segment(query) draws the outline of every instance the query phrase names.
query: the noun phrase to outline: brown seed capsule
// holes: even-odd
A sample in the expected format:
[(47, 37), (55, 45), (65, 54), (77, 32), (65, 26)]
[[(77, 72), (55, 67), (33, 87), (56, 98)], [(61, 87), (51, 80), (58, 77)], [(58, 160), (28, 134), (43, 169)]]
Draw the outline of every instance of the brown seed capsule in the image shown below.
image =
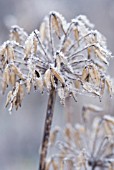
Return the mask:
[(75, 38), (78, 44), (79, 44), (79, 32), (77, 28), (75, 28), (73, 29)]
[(12, 31), (10, 35), (12, 41), (13, 40), (17, 42), (20, 43), (20, 39), (19, 34), (17, 31)]
[(113, 124), (114, 124), (114, 117), (109, 115), (106, 115), (102, 118), (105, 120)]
[(55, 68), (51, 68), (51, 73), (63, 84), (65, 84), (65, 81), (63, 77)]
[(23, 73), (20, 71), (20, 69), (13, 64), (11, 64), (11, 69), (15, 74), (16, 75), (20, 78), (20, 79), (25, 80)]
[(89, 72), (87, 67), (86, 66), (83, 70), (82, 75), (82, 81), (85, 81), (89, 73)]
[(51, 70), (49, 69), (47, 69), (44, 75), (44, 83), (46, 86), (49, 91), (51, 87)]
[(108, 64), (108, 61), (107, 60), (100, 51), (99, 49), (95, 49), (95, 52), (99, 59), (101, 60), (106, 64)]
[(109, 77), (105, 77), (107, 78), (105, 79), (108, 90), (108, 91), (111, 97), (113, 94), (113, 90), (112, 86), (113, 88), (112, 83)]
[(7, 107), (8, 106), (12, 96), (12, 91), (8, 91), (10, 92), (7, 94), (6, 104), (5, 102), (5, 107)]
[(46, 23), (45, 22), (41, 22), (43, 23), (40, 25), (40, 31), (39, 29), (40, 32), (41, 40), (43, 43), (46, 37)]
[(7, 53), (7, 55), (8, 59), (12, 60), (16, 59), (15, 58), (14, 50), (9, 44), (6, 49)]
[(36, 38), (34, 36), (33, 41), (33, 53), (36, 55), (37, 54), (37, 50), (38, 42)]
[(27, 93), (30, 93), (32, 85), (31, 83), (31, 79), (29, 77), (26, 81), (26, 83)]
[(33, 40), (32, 33), (25, 42), (25, 59), (28, 59), (31, 53), (32, 48), (33, 44)]
[(51, 18), (52, 20), (52, 26), (56, 33), (59, 38), (60, 38), (60, 28), (59, 24), (60, 24), (58, 19), (56, 15), (54, 14), (53, 13)]
[(59, 127), (55, 127), (55, 129), (51, 132), (50, 137), (50, 146), (53, 146), (55, 143), (57, 136), (57, 135), (60, 130), (60, 128)]
[(12, 71), (10, 74), (10, 82), (12, 86), (14, 86), (16, 82), (16, 74)]
[(6, 89), (9, 84), (10, 80), (10, 75), (8, 66), (7, 66), (4, 71), (3, 74), (2, 88), (2, 89), (3, 95)]

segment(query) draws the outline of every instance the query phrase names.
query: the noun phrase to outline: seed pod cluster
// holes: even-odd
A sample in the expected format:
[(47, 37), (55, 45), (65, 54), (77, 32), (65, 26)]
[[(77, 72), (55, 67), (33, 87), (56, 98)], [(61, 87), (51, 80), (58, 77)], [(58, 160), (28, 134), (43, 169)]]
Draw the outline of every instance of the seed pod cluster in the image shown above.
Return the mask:
[[(70, 124), (67, 124), (64, 129), (59, 132), (61, 134), (62, 138), (63, 139), (56, 139), (56, 147), (58, 148), (58, 152), (54, 153), (51, 158), (51, 155), (50, 158), (50, 168), (52, 165), (51, 159), (52, 160), (59, 164), (58, 165), (58, 169), (66, 170), (67, 168), (70, 169), (77, 169), (81, 170), (86, 169), (86, 170), (93, 169), (97, 169), (101, 170), (104, 168), (107, 170), (113, 169), (114, 167), (114, 117), (110, 115), (103, 115), (103, 111), (100, 107), (92, 105), (87, 105), (83, 107), (82, 116), (83, 123), (76, 123), (74, 127)], [(61, 169), (61, 165), (62, 163), (62, 167)]]
[(71, 20), (71, 22), (67, 22), (63, 16), (57, 12), (53, 11), (46, 16), (41, 24), (39, 31), (37, 30), (33, 31), (29, 36), (25, 31), (25, 30), (16, 25), (11, 27), (10, 36), (10, 40), (6, 41), (0, 47), (0, 72), (2, 79), (2, 88), (3, 94), (10, 83), (13, 89), (17, 82), (23, 84), (24, 88), (29, 94), (33, 86), (35, 90), (38, 89), (42, 92), (45, 91), (50, 91), (51, 88), (55, 88), (60, 98), (61, 103), (65, 104), (65, 98), (72, 95), (75, 100), (77, 94), (90, 94), (96, 96), (102, 97), (106, 86), (110, 95), (112, 96), (113, 90), (112, 80), (110, 78), (106, 73), (106, 69), (109, 64), (108, 59), (110, 59), (112, 56), (111, 52), (107, 49), (106, 40), (104, 36), (101, 33), (94, 29), (94, 25), (90, 23), (86, 16), (81, 15)]

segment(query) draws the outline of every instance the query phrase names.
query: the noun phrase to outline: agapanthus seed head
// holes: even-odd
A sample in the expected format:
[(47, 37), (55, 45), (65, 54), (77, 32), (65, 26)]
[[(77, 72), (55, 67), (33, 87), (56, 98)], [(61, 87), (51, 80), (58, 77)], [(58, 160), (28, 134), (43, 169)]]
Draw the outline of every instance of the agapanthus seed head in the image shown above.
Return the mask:
[[(114, 117), (110, 115), (104, 115), (103, 111), (100, 107), (92, 105), (87, 105), (83, 107), (82, 116), (82, 123), (76, 123), (75, 126), (74, 126), (70, 124), (66, 124), (64, 130), (60, 130), (59, 134), (61, 134), (61, 138), (63, 139), (56, 139), (55, 143), (55, 147), (57, 147), (58, 151), (51, 156), (52, 152), (52, 150), (49, 156), (50, 160), (52, 159), (56, 162), (58, 162), (58, 170), (61, 166), (61, 162), (63, 166), (63, 170), (69, 169), (74, 170), (80, 169), (81, 170), (85, 169), (87, 170), (92, 169), (96, 169), (103, 170), (101, 169), (109, 170), (114, 168)], [(52, 132), (51, 136), (53, 134), (53, 130)], [(50, 162), (50, 166), (51, 168), (51, 164)], [(49, 148), (52, 149), (53, 151), (53, 148)]]
[[(61, 101), (64, 104), (66, 97), (71, 96), (75, 99), (77, 94), (87, 94), (102, 97), (106, 85), (111, 96), (112, 94), (112, 83), (110, 77), (106, 75), (106, 69), (109, 64), (108, 59), (110, 59), (112, 56), (111, 52), (107, 49), (106, 40), (104, 36), (101, 33), (94, 29), (94, 25), (90, 23), (86, 16), (81, 15), (70, 21), (72, 22), (67, 22), (62, 15), (57, 12), (53, 11), (49, 13), (49, 15), (45, 17), (40, 27), (39, 31), (37, 30), (33, 31), (29, 36), (23, 29), (18, 26), (12, 26), (10, 33), (10, 40), (3, 43), (0, 48), (0, 62), (1, 66), (0, 69), (2, 78), (3, 76), (2, 86), (3, 94), (10, 83), (15, 90), (17, 82), (22, 85), (24, 90), (26, 89), (29, 94), (32, 87), (38, 89), (42, 92), (46, 90), (49, 91), (53, 87), (57, 91)], [(19, 95), (15, 95), (10, 98), (9, 103), (17, 108), (20, 104), (22, 99), (17, 100)], [(13, 101), (12, 103), (12, 98), (17, 98)]]

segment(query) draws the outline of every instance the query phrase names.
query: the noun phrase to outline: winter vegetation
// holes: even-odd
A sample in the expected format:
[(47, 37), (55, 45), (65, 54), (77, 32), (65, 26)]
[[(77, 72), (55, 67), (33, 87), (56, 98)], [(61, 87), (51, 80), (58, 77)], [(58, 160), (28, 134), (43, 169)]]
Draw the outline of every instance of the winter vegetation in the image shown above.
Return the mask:
[[(102, 109), (92, 105), (84, 106), (82, 110), (82, 123), (74, 126), (70, 123), (65, 126), (64, 131), (57, 128), (50, 134), (54, 111), (54, 107), (57, 95), (59, 96), (60, 102), (66, 108), (65, 100), (71, 97), (76, 101), (78, 100), (78, 95), (87, 95), (91, 97), (98, 97), (101, 102), (105, 90), (108, 91), (108, 95), (112, 97), (113, 91), (113, 85), (112, 80), (108, 74), (107, 69), (109, 65), (109, 59), (112, 58), (112, 54), (107, 47), (106, 39), (98, 30), (94, 29), (94, 26), (85, 15), (80, 15), (73, 19), (69, 22), (60, 14), (58, 12), (52, 11), (45, 17), (38, 30), (34, 30), (30, 35), (22, 28), (16, 25), (11, 27), (9, 37), (0, 47), (0, 71), (2, 86), (2, 93), (4, 94), (8, 88), (9, 89), (5, 105), (8, 109), (10, 113), (15, 109), (17, 110), (22, 104), (22, 102), (26, 93), (31, 93), (33, 88), (36, 92), (44, 93), (48, 93), (49, 97), (48, 99), (44, 130), (41, 146), (39, 165), (39, 170), (47, 170), (51, 169), (56, 170), (66, 170), (70, 169), (81, 170), (101, 170), (114, 170), (114, 117), (109, 115), (105, 115)], [(47, 156), (48, 151), (54, 147), (57, 142), (57, 152)], [(57, 133), (63, 133), (61, 140), (56, 141)]]

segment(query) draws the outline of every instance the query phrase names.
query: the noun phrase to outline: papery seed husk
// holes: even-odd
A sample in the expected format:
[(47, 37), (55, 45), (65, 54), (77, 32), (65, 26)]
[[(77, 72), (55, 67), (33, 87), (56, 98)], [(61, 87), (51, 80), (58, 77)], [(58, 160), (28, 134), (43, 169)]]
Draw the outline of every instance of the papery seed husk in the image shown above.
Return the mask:
[(88, 70), (87, 66), (86, 68), (83, 69), (82, 74), (82, 80), (85, 81), (89, 73)]
[(63, 84), (65, 84), (65, 81), (63, 77), (56, 69), (52, 68), (51, 67), (51, 71), (54, 76)]
[(114, 117), (109, 115), (105, 115), (103, 118), (107, 121), (113, 124), (114, 124)]
[(25, 80), (25, 79), (22, 73), (19, 69), (19, 68), (14, 65), (11, 65), (12, 72), (13, 70), (14, 72), (20, 79)]
[(95, 49), (95, 52), (96, 54), (99, 58), (101, 60), (106, 64), (108, 64), (108, 61), (107, 60), (103, 55), (98, 49)]
[(107, 77), (106, 79), (105, 79), (108, 90), (108, 91), (111, 97), (113, 95), (112, 84), (111, 80), (109, 80), (111, 79)]
[(54, 29), (58, 37), (60, 38), (60, 31), (59, 22), (57, 17), (54, 13), (54, 15), (52, 15), (52, 26)]
[(43, 43), (46, 37), (46, 23), (44, 21), (43, 23), (41, 23), (40, 28), (39, 32), (40, 31), (41, 40)]
[(55, 129), (51, 132), (50, 137), (50, 144), (51, 146), (54, 145), (57, 137), (57, 135), (60, 130), (60, 128), (59, 127), (55, 127)]
[(8, 59), (13, 60), (15, 59), (14, 49), (10, 46), (8, 45), (6, 49), (7, 49), (7, 53)]
[(37, 48), (38, 42), (36, 38), (34, 36), (33, 43), (33, 48), (34, 46), (33, 50), (35, 55), (37, 54)]
[(6, 104), (5, 102), (5, 107), (7, 107), (8, 106), (12, 96), (12, 91), (8, 91), (10, 92), (7, 94)]
[(10, 82), (12, 86), (14, 86), (16, 82), (16, 74), (13, 72), (11, 72), (10, 75)]
[(75, 87), (78, 89), (80, 89), (81, 83), (79, 80), (76, 80), (75, 83)]
[(28, 59), (30, 54), (31, 54), (32, 44), (33, 46), (33, 41), (29, 35), (29, 38), (26, 40), (25, 45), (25, 59)]
[(26, 83), (27, 93), (30, 93), (32, 85), (31, 83), (31, 79), (28, 78), (26, 81)]
[(49, 91), (51, 87), (51, 70), (49, 69), (47, 69), (44, 75), (44, 83), (46, 86)]
[(74, 31), (74, 35), (76, 40), (79, 46), (79, 32), (77, 28), (73, 28), (75, 29), (72, 31)]

